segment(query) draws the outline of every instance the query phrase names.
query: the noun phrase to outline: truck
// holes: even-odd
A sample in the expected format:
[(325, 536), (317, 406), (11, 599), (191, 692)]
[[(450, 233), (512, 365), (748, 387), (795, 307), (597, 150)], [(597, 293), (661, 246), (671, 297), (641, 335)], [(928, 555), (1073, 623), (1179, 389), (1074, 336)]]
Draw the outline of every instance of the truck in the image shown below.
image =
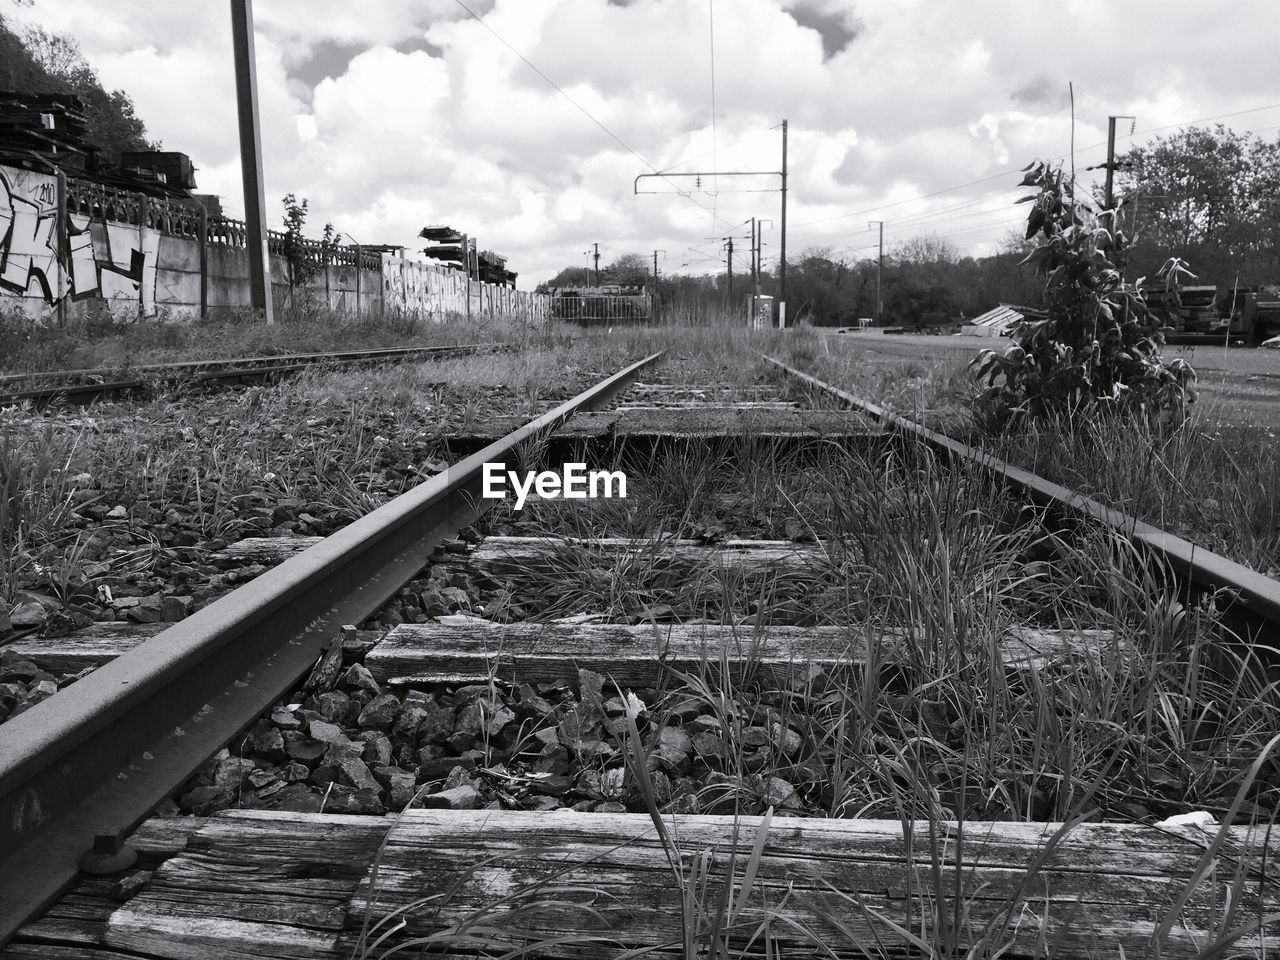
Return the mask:
[(1233, 338), (1238, 336), (1251, 344), (1259, 344), (1280, 334), (1280, 286), (1270, 285), (1261, 285), (1252, 287), (1226, 288), (1219, 293), (1215, 301), (1219, 324), (1216, 332), (1227, 333)]
[(1269, 285), (1243, 287), (1208, 285), (1181, 286), (1177, 291), (1177, 302), (1170, 302), (1159, 282), (1148, 282), (1140, 285), (1149, 303), (1163, 305), (1167, 320), (1164, 330), (1165, 342), (1170, 344), (1225, 343), (1257, 345), (1280, 334), (1280, 287)]

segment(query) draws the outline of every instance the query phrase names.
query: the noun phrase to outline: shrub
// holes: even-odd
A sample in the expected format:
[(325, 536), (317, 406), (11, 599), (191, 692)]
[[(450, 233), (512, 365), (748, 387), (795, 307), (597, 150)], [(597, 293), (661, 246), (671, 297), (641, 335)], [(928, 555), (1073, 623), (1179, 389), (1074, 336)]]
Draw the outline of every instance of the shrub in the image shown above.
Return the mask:
[(979, 418), (986, 426), (1003, 428), (1023, 418), (1075, 416), (1088, 411), (1114, 410), (1123, 415), (1185, 415), (1185, 403), (1194, 399), (1194, 370), (1180, 358), (1166, 364), (1159, 356), (1161, 323), (1183, 277), (1194, 277), (1181, 259), (1170, 258), (1159, 271), (1165, 294), (1149, 303), (1140, 288), (1141, 281), (1125, 284), (1123, 271), (1131, 241), (1118, 226), (1118, 208), (1099, 212), (1075, 198), (1073, 180), (1065, 178), (1061, 167), (1037, 162), (1024, 169), (1022, 184), (1038, 190), (1017, 203), (1032, 201), (1025, 236), (1039, 243), (1026, 259), (1045, 280), (1046, 318), (1021, 322), (1004, 354), (984, 349), (973, 361), (976, 379), (987, 385), (975, 403)]

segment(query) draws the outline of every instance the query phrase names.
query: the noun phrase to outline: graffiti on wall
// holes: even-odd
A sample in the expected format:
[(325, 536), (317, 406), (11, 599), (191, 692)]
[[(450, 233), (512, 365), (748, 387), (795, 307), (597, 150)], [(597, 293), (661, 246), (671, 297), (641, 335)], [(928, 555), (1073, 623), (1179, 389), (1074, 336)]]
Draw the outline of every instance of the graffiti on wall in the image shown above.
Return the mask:
[(56, 232), (56, 185), (52, 177), (38, 178), (46, 182), (30, 184), (29, 196), (11, 186), (10, 179), (0, 170), (0, 290), (25, 298), (32, 289), (46, 302), (53, 303), (61, 296), (61, 273), (58, 267)]
[(0, 298), (17, 300), (28, 315), (35, 316), (65, 299), (103, 298), (114, 306), (152, 316), (156, 311), (156, 279), (160, 234), (151, 228), (100, 221), (77, 215), (68, 216), (66, 253), (59, 252), (57, 221), (57, 189), (55, 177), (11, 168), (0, 168)]
[[(462, 314), (467, 311), (467, 282), (460, 272), (437, 264), (411, 261), (384, 254), (382, 271), (384, 304), (389, 309), (421, 314), (441, 321), (449, 313)], [(549, 299), (547, 295), (515, 290), (504, 286), (471, 281), (471, 312), (473, 316), (501, 315), (527, 322), (543, 322), (549, 317)]]

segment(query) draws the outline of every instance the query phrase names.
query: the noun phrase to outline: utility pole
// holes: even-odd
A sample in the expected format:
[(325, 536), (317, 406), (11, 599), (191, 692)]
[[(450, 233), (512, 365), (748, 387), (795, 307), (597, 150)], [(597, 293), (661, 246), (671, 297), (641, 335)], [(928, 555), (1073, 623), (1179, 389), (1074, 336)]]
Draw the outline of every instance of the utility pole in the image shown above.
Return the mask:
[(462, 275), (465, 280), (462, 285), (462, 289), (467, 292), (462, 295), (467, 298), (467, 320), (471, 320), (471, 239), (463, 232), (462, 237)]
[(1120, 119), (1136, 119), (1131, 116), (1114, 115), (1108, 117), (1108, 132), (1107, 155), (1104, 194), (1104, 210), (1114, 210), (1113, 175), (1116, 167), (1115, 154), (1115, 141), (1116, 121)]
[(600, 256), (597, 243), (593, 243), (594, 252), (593, 256), (594, 260), (594, 286), (599, 288), (599, 273), (598, 264)]
[(787, 183), (788, 171), (787, 152), (788, 122), (785, 118), (782, 122), (782, 159), (781, 182), (781, 227), (779, 281), (779, 324), (785, 322), (786, 287), (786, 234), (787, 212)]
[(1113, 180), (1114, 164), (1115, 142), (1116, 116), (1109, 116), (1108, 123), (1107, 157), (1106, 166), (1104, 196), (1104, 209), (1109, 210), (1113, 209)]
[[(633, 185), (634, 194), (639, 194), (639, 180), (649, 178), (661, 178), (665, 180), (676, 178), (695, 178), (700, 187), (702, 177), (779, 175), (781, 179), (781, 222), (782, 236), (780, 248), (779, 279), (779, 304), (785, 305), (786, 289), (786, 230), (788, 165), (787, 156), (788, 134), (788, 122), (785, 118), (781, 121), (782, 137), (782, 169), (777, 171), (715, 171), (655, 172), (637, 175)], [(650, 194), (656, 191), (642, 191)]]
[(727, 256), (728, 278), (728, 300), (729, 310), (732, 311), (734, 302), (733, 293), (733, 236), (727, 237)]
[(251, 306), (256, 310), (263, 310), (266, 324), (274, 323), (270, 281), (269, 257), (256, 76), (252, 0), (230, 0), (239, 134), (250, 281)]
[(749, 251), (751, 268), (750, 278), (752, 301), (752, 308), (754, 312), (754, 299), (758, 295), (757, 228), (757, 218), (753, 216), (751, 220), (751, 234)]
[(652, 278), (656, 281), (658, 277), (658, 256), (659, 250), (653, 250), (653, 261)]
[(882, 316), (882, 282), (883, 260), (883, 220), (868, 221), (868, 226), (877, 225), (879, 230), (877, 273), (875, 325), (880, 326)]

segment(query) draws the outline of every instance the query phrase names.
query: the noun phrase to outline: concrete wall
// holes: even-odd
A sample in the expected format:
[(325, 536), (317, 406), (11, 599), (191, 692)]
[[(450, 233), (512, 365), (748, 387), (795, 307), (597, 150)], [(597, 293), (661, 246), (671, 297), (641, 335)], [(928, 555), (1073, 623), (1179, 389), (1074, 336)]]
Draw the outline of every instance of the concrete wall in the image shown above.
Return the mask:
[(466, 280), (459, 271), (431, 262), (412, 261), (385, 254), (383, 258), (382, 277), (385, 308), (432, 320), (441, 320), (450, 313), (475, 317), (507, 317), (533, 324), (544, 324), (548, 318), (550, 300), (547, 295), (515, 290), (501, 285)]
[[(152, 316), (196, 317), (201, 309), (201, 247), (198, 228), (171, 226), (173, 219), (147, 215), (145, 199), (114, 194), (108, 202), (79, 204), (99, 214), (67, 213), (64, 239), (60, 238), (58, 182), (56, 176), (0, 165), (0, 309), (17, 309), (38, 323), (72, 321), (97, 304), (125, 317)], [(440, 322), (452, 313), (471, 316), (507, 316), (533, 323), (545, 323), (548, 313), (546, 296), (464, 279), (458, 271), (436, 263), (407, 260), (384, 254), (375, 270), (367, 253), (359, 266), (349, 248), (328, 264), (304, 286), (290, 287), (289, 260), (277, 251), (270, 254), (271, 287), (275, 308), (323, 302), (340, 311), (371, 313), (388, 310)], [(213, 315), (250, 307), (249, 272), (242, 227), (223, 221), (208, 233), (204, 252), (207, 314)], [(123, 217), (122, 210), (133, 210), (141, 225), (104, 218), (103, 210)], [(171, 225), (162, 231), (148, 224), (152, 221)], [(166, 229), (186, 230), (189, 235), (170, 234)], [(83, 194), (94, 185), (77, 185)]]
[[(156, 314), (162, 234), (149, 227), (67, 215), (65, 227), (59, 224), (58, 179), (53, 175), (0, 165), (0, 305), (17, 305), (24, 314), (37, 320), (61, 314), (72, 315), (90, 302), (104, 303), (113, 310), (150, 316)], [(185, 284), (165, 272), (165, 292)]]

